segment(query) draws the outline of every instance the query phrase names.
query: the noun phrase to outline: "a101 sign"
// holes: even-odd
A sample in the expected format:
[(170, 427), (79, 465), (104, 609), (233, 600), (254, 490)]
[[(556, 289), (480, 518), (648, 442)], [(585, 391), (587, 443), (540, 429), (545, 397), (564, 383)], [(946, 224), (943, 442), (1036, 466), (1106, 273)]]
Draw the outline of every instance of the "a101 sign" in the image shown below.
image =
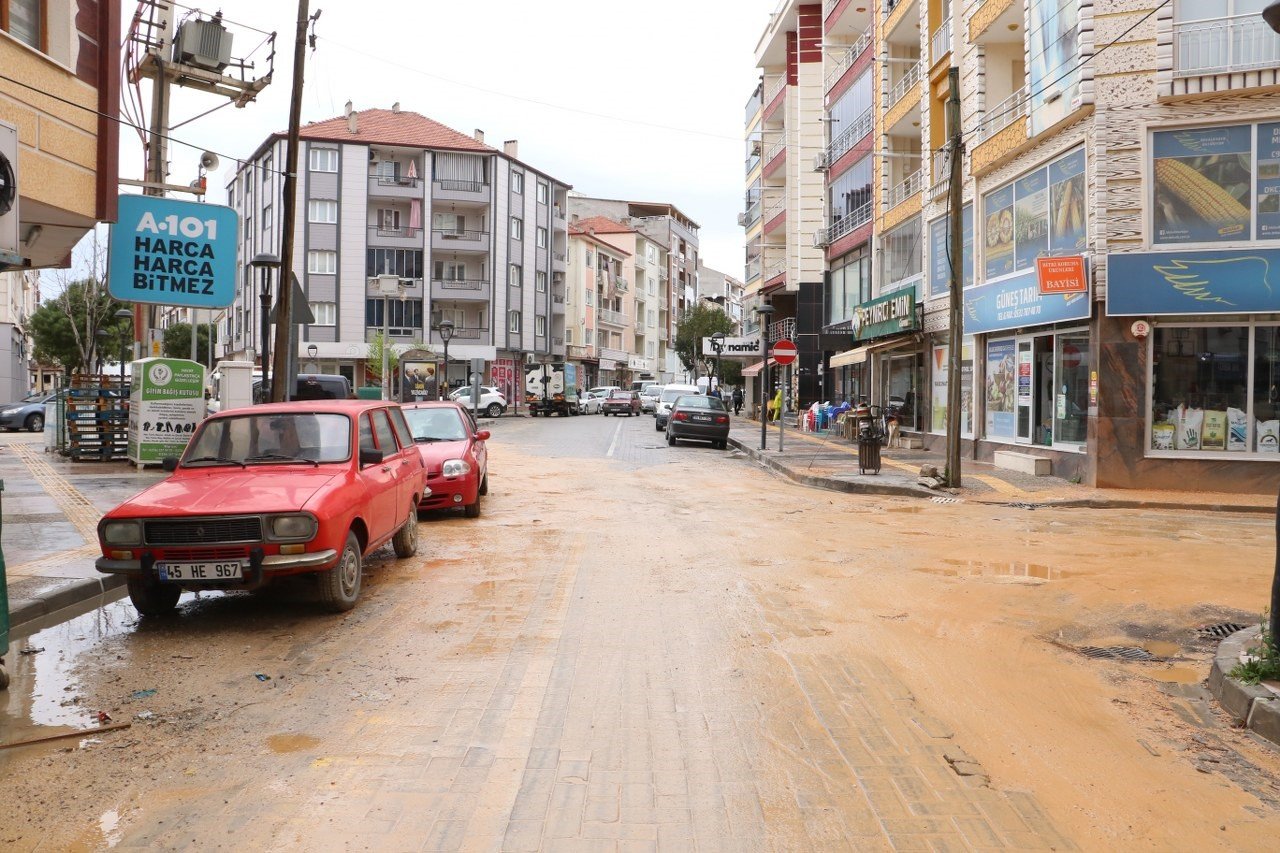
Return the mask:
[(224, 308), (234, 303), (238, 221), (235, 211), (228, 207), (151, 196), (123, 195), (119, 197), (118, 222), (112, 226), (109, 243), (108, 288), (111, 295), (120, 301), (202, 308)]

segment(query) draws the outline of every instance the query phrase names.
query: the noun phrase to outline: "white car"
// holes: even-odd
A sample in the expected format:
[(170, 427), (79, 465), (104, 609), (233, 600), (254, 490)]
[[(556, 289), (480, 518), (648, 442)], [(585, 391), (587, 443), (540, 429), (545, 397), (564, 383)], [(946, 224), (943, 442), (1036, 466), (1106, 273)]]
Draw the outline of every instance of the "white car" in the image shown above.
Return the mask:
[(641, 411), (644, 413), (654, 413), (659, 399), (664, 386), (655, 384), (645, 387), (641, 392)]
[(676, 399), (685, 395), (697, 395), (701, 393), (699, 386), (684, 384), (669, 384), (663, 388), (654, 412), (655, 420), (655, 430), (664, 431), (672, 408)]
[[(481, 394), (477, 411), (490, 418), (497, 418), (505, 412), (508, 404), (504, 394), (495, 386), (483, 386), (479, 387)], [(472, 408), (472, 389), (469, 385), (454, 390), (450, 395), (450, 399), (467, 408)]]
[(579, 413), (585, 415), (600, 414), (602, 410), (602, 403), (609, 392), (591, 391), (585, 391), (579, 400)]

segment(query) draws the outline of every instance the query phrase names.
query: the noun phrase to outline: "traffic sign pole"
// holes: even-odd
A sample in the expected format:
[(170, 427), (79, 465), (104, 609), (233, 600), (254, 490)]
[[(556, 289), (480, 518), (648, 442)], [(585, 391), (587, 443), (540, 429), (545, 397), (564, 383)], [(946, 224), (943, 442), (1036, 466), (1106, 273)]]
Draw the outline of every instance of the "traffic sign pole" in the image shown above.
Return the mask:
[[(779, 371), (780, 375), (789, 379), (790, 372), (789, 365), (795, 361), (797, 356), (797, 348), (793, 342), (785, 338), (776, 342), (772, 350), (773, 357), (779, 366), (788, 366), (787, 372)], [(784, 445), (784, 416), (786, 411), (789, 393), (789, 381), (784, 380), (780, 405), (778, 411), (779, 437), (779, 453), (783, 453)]]

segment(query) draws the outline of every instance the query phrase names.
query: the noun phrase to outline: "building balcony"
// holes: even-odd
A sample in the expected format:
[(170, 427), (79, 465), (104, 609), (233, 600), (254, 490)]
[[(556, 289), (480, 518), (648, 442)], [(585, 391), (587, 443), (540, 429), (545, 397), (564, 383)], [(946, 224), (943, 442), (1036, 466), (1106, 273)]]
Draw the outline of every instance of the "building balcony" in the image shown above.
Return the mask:
[(824, 81), (824, 91), (829, 92), (840, 80), (845, 73), (854, 63), (861, 54), (872, 45), (874, 38), (873, 28), (868, 28), (836, 61), (831, 70), (827, 74)]
[[(450, 340), (451, 344), (460, 341), (470, 343), (490, 341), (490, 331), (486, 328), (455, 328)], [(433, 346), (438, 345), (442, 347), (444, 342), (438, 331), (432, 330), (427, 342)]]
[(567, 255), (563, 252), (552, 252), (552, 268), (553, 272), (565, 272), (567, 268)]
[(950, 148), (944, 148), (932, 152), (930, 175), (931, 179), (930, 190), (931, 196), (935, 198), (945, 192), (950, 182)]
[(630, 355), (627, 351), (623, 350), (606, 347), (600, 347), (600, 359), (609, 359), (624, 364), (628, 362)]
[(930, 55), (931, 65), (936, 65), (951, 51), (953, 31), (951, 18), (947, 18), (945, 22), (935, 30), (931, 37), (931, 48)]
[(657, 335), (659, 342), (667, 342), (669, 338), (669, 332), (667, 328), (663, 327), (658, 330)]
[(771, 145), (767, 151), (764, 158), (765, 170), (768, 171), (772, 169), (776, 162), (780, 162), (780, 158), (784, 157), (786, 150), (786, 141), (785, 138)]
[(836, 163), (838, 159), (872, 131), (874, 120), (872, 109), (868, 109), (830, 143), (827, 150), (827, 166)]
[(563, 225), (565, 223), (566, 215), (563, 208), (560, 205), (556, 204), (552, 206), (552, 218), (553, 222)]
[(764, 281), (768, 281), (784, 274), (786, 270), (786, 262), (784, 258), (783, 260), (774, 261), (764, 267), (763, 274)]
[(917, 61), (908, 69), (891, 89), (889, 99), (889, 110), (909, 95), (913, 94), (918, 98), (923, 63)]
[(888, 207), (891, 209), (911, 198), (919, 195), (922, 190), (924, 174), (923, 170), (917, 170), (892, 187), (888, 194)]
[(488, 301), (490, 297), (490, 281), (482, 279), (433, 279), (431, 283), (431, 296), (433, 300), (466, 301)]
[(399, 198), (404, 199), (421, 198), (421, 181), (418, 177), (390, 176), (371, 174), (368, 180), (368, 197)]
[(1280, 40), (1259, 15), (1251, 14), (1206, 20), (1175, 22), (1173, 26), (1174, 60), (1174, 75), (1181, 77), (1220, 74), (1280, 66)]
[(368, 226), (368, 242), (370, 246), (401, 247), (422, 248), (423, 229), (419, 227)]
[(845, 235), (870, 222), (872, 218), (872, 204), (867, 202), (850, 213), (835, 220), (828, 226), (815, 233), (815, 247), (821, 248), (830, 245)]
[(658, 302), (660, 311), (667, 311), (669, 307), (669, 301), (667, 296), (664, 295), (659, 297)]
[(1030, 103), (1028, 89), (1023, 87), (987, 111), (983, 121), (977, 128), (974, 146), (978, 145), (997, 134), (1015, 122), (1027, 116)]
[(601, 308), (597, 312), (600, 321), (614, 326), (625, 327), (629, 321), (624, 313)]
[(433, 199), (444, 201), (480, 202), (487, 202), (490, 197), (490, 185), (482, 182), (445, 179), (433, 181), (432, 194)]
[(594, 358), (594, 345), (571, 344), (566, 345), (566, 355), (571, 358)]
[(452, 252), (489, 252), (490, 236), (488, 231), (464, 230), (433, 230), (431, 244), (433, 250)]

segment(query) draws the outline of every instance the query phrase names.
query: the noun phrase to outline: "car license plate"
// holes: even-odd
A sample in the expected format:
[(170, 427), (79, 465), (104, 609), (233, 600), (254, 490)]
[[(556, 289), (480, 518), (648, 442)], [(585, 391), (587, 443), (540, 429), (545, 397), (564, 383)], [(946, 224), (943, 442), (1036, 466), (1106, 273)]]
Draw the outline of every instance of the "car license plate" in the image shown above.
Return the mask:
[(207, 562), (171, 563), (156, 563), (161, 581), (208, 581), (237, 580), (243, 578), (243, 563), (239, 561), (211, 561)]
[(691, 419), (696, 422), (712, 422), (712, 416), (708, 415), (694, 414)]

